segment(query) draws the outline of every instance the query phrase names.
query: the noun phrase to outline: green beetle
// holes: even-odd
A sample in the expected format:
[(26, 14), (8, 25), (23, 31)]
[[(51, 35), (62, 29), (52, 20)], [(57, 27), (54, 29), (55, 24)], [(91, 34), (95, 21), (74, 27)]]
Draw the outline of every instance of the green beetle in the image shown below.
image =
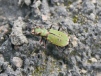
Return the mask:
[(66, 46), (69, 42), (69, 38), (67, 34), (57, 30), (51, 29), (48, 30), (44, 28), (37, 27), (33, 29), (32, 29), (31, 33), (35, 35), (39, 35), (43, 37), (44, 37), (53, 44), (58, 46), (62, 47)]

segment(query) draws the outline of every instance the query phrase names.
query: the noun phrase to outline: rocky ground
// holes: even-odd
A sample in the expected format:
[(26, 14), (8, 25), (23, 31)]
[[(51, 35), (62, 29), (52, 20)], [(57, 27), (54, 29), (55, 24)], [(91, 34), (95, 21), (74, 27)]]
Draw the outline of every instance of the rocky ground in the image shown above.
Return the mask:
[[(0, 76), (101, 76), (101, 24), (101, 0), (0, 0)], [(31, 29), (36, 26), (40, 26), (47, 29), (51, 26), (52, 24), (52, 28), (56, 29), (57, 30), (60, 26), (60, 30), (67, 33), (70, 38), (69, 40), (69, 44), (65, 47), (58, 47), (48, 41), (46, 42), (46, 46), (45, 49), (42, 43), (41, 45), (39, 41), (41, 37), (41, 36), (32, 35), (31, 33)]]

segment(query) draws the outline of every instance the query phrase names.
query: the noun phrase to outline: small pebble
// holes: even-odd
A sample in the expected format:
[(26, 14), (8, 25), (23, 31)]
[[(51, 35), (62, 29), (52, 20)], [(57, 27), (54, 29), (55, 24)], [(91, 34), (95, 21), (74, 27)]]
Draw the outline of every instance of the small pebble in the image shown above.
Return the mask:
[(42, 20), (47, 20), (48, 18), (48, 16), (46, 15), (42, 15)]
[(87, 73), (87, 70), (82, 69), (81, 68), (80, 73), (86, 74), (84, 73)]
[(72, 43), (73, 47), (76, 47), (78, 43), (77, 42), (78, 38), (77, 40), (76, 36), (71, 37), (73, 38)]
[(91, 0), (93, 4), (94, 2), (94, 4), (97, 3), (97, 0)]
[(28, 7), (31, 3), (31, 0), (24, 0), (25, 3)]
[(3, 61), (4, 63), (4, 58), (2, 54), (0, 54), (0, 62)]
[(23, 62), (21, 58), (17, 57), (13, 57), (12, 61), (14, 65), (18, 68), (22, 67)]
[(95, 15), (96, 14), (92, 13), (91, 12), (90, 17), (92, 20), (95, 20)]
[(92, 62), (97, 62), (97, 59), (96, 58), (95, 58), (88, 59)]

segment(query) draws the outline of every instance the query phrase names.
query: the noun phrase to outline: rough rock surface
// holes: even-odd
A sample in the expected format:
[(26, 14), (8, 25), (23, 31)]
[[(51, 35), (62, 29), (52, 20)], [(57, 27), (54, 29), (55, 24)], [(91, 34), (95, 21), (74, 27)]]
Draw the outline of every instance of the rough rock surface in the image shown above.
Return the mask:
[(11, 36), (10, 34), (11, 43), (14, 45), (21, 45), (25, 43), (29, 43), (28, 42), (27, 38), (23, 35), (23, 30), (22, 30), (25, 26), (24, 21), (23, 23), (22, 18), (18, 18), (15, 22), (14, 20), (14, 25), (12, 29)]
[[(101, 76), (101, 0), (0, 0), (0, 76)], [(67, 33), (68, 34), (70, 38), (69, 43), (65, 48), (63, 47), (57, 47), (49, 42), (48, 40), (46, 43), (46, 48), (44, 48), (43, 44), (40, 44), (39, 39), (40, 41), (40, 36), (32, 35), (31, 33), (31, 29), (36, 26), (40, 26), (47, 29), (51, 26), (53, 24), (52, 28), (57, 29), (61, 26), (60, 30)]]

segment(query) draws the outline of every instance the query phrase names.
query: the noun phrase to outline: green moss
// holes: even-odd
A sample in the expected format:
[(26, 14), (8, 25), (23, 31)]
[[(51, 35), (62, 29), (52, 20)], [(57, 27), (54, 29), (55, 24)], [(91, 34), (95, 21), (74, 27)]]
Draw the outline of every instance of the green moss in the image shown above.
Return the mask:
[(77, 52), (75, 50), (71, 52), (70, 55), (71, 56), (77, 54)]
[(72, 18), (72, 19), (74, 23), (78, 23), (81, 24), (81, 25), (86, 23), (87, 19), (83, 14), (76, 14), (78, 15), (74, 15)]
[(88, 28), (83, 29), (86, 31), (84, 32), (88, 32)]
[(92, 63), (92, 61), (90, 60), (86, 61), (89, 63)]
[(41, 67), (38, 67), (33, 71), (32, 76), (42, 76), (43, 70), (45, 68)]
[(94, 23), (96, 24), (98, 22), (98, 18), (99, 18), (96, 14)]
[(69, 6), (72, 4), (72, 1), (66, 1), (65, 0), (64, 5), (68, 7)]
[(76, 14), (73, 18), (73, 22), (76, 23), (78, 22), (78, 16)]
[[(55, 73), (55, 71), (59, 73), (59, 72), (63, 71), (61, 69), (61, 65), (60, 65), (56, 62), (59, 62), (51, 57), (49, 60), (50, 61), (45, 61), (45, 65), (38, 65), (32, 73), (32, 76), (43, 76), (41, 75), (46, 74), (50, 75), (54, 73)], [(48, 71), (47, 69), (48, 67)], [(47, 67), (47, 65), (48, 65), (48, 66)], [(57, 73), (57, 75), (58, 75), (58, 74)]]

